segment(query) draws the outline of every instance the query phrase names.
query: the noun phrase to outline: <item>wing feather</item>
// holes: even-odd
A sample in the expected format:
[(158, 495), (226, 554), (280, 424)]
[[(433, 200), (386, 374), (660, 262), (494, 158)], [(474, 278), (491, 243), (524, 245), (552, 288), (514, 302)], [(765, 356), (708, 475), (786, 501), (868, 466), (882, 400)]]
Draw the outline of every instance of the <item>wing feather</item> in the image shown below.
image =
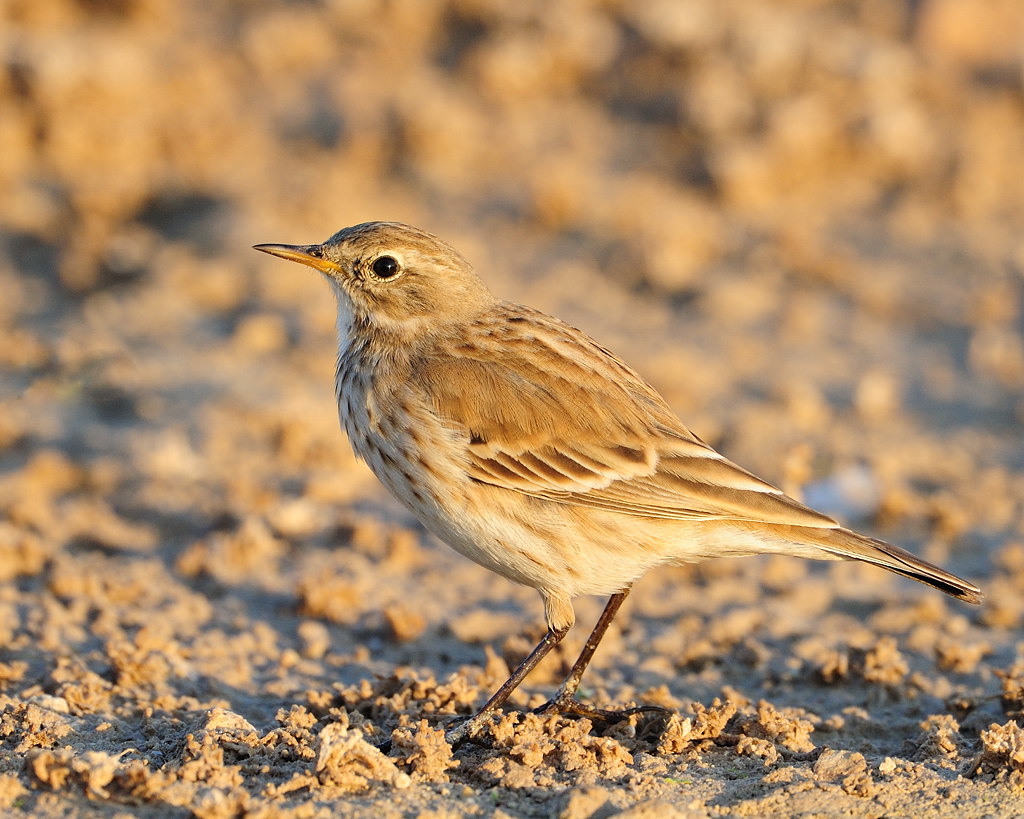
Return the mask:
[(560, 503), (597, 508), (634, 516), (683, 520), (722, 519), (832, 528), (838, 525), (833, 519), (809, 509), (720, 455), (691, 433), (675, 416), (654, 389), (605, 349), (550, 316), (518, 308), (498, 307), (508, 315), (466, 329), (466, 335), (451, 342), (451, 349), (439, 348), (414, 369), (415, 382), (427, 393), (433, 408), (447, 427), (464, 432), (468, 443), (465, 468), (474, 480)]

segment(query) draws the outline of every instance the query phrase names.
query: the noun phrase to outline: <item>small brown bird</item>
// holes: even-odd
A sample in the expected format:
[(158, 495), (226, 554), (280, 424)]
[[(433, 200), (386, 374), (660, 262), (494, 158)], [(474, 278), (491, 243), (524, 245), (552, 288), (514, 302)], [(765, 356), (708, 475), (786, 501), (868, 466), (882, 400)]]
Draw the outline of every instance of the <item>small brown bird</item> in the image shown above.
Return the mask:
[(572, 598), (581, 595), (612, 595), (585, 648), (552, 700), (543, 709), (610, 719), (627, 712), (600, 711), (580, 704), (574, 696), (587, 663), (635, 580), (655, 565), (694, 563), (713, 557), (774, 553), (809, 558), (862, 560), (933, 586), (961, 600), (977, 603), (983, 598), (978, 587), (893, 545), (846, 530), (831, 518), (805, 506), (718, 454), (678, 420), (661, 396), (625, 363), (580, 331), (544, 313), (496, 299), (457, 250), (427, 232), (400, 223), (372, 222), (345, 228), (320, 245), (261, 244), (256, 249), (315, 268), (325, 275), (337, 298), (338, 355), (335, 387), (340, 416), (356, 454), (367, 462), (379, 479), (428, 529), (465, 556), (507, 578), (537, 589), (544, 603), (547, 634), (477, 714), (448, 734), (453, 743), (474, 735), (575, 622)]

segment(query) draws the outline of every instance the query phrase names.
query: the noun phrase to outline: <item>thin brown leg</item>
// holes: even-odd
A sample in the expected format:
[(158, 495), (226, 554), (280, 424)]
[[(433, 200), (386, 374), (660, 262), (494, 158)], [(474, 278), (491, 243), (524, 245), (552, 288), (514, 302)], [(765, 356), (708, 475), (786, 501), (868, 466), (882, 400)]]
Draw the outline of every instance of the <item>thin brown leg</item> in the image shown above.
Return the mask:
[(582, 676), (590, 662), (599, 644), (630, 590), (628, 589), (611, 596), (575, 663), (553, 699), (553, 703), (568, 701), (573, 698), (579, 686)]
[(630, 587), (611, 596), (579, 656), (554, 697), (536, 710), (536, 713), (568, 713), (609, 722), (616, 722), (626, 718), (635, 713), (654, 711), (663, 712), (667, 710), (656, 706), (641, 706), (617, 711), (594, 708), (583, 704), (574, 698), (582, 677), (606, 631), (630, 591)]
[(568, 631), (568, 627), (556, 630), (550, 628), (544, 636), (531, 652), (477, 713), (447, 733), (446, 740), (454, 746), (476, 734), (483, 720), (492, 714), (502, 706), (523, 680), (550, 651), (555, 646), (559, 643)]

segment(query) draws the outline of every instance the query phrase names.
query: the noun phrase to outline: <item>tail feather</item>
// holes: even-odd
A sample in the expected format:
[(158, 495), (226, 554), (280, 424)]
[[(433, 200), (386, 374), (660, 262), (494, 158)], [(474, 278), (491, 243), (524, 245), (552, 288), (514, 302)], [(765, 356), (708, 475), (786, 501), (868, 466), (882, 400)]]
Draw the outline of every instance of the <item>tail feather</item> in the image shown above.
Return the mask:
[(832, 530), (815, 545), (838, 558), (858, 560), (878, 566), (931, 586), (958, 599), (977, 604), (983, 602), (984, 596), (977, 586), (894, 545), (841, 528)]

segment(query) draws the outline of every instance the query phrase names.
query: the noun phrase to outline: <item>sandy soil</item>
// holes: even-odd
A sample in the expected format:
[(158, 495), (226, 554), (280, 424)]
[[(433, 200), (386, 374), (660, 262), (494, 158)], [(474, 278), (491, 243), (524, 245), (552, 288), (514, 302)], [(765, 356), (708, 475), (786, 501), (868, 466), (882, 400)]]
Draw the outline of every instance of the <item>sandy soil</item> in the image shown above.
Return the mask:
[[(1024, 13), (1018, 0), (670, 1), (325, 0), (321, 2), (206, 3), (163, 0), (7, 0), (0, 8), (0, 681), (0, 810), (35, 816), (445, 817), (1004, 816), (1024, 814), (1024, 396)], [(652, 573), (637, 586), (583, 682), (593, 704), (658, 703), (677, 713), (610, 726), (525, 714), (549, 695), (603, 602), (579, 600), (579, 625), (480, 741), (451, 750), (439, 726), (477, 707), (542, 633), (539, 599), (433, 543), (353, 458), (338, 428), (332, 393), (333, 304), (316, 275), (250, 251), (253, 242), (310, 242), (369, 218), (410, 221), (448, 238), (476, 263), (496, 292), (574, 321), (639, 368), (698, 433), (741, 463), (857, 527), (902, 544), (983, 584), (989, 599), (977, 609), (870, 568), (784, 559), (725, 561)]]

